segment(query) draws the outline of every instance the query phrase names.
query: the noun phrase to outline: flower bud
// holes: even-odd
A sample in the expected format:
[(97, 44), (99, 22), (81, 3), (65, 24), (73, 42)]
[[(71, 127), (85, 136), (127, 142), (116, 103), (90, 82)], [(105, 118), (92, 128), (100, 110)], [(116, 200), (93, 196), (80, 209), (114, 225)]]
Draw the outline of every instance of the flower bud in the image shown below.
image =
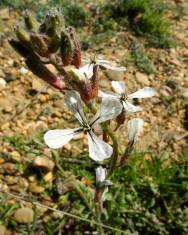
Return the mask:
[(59, 48), (60, 44), (60, 36), (59, 38), (58, 34), (54, 34), (50, 39), (49, 46), (48, 44), (48, 49), (51, 53), (55, 53)]
[(86, 79), (85, 84), (83, 86), (79, 87), (80, 96), (81, 96), (83, 100), (90, 100), (95, 98), (98, 94), (99, 87), (98, 70), (98, 65), (94, 65), (96, 66), (93, 66), (93, 75), (90, 79)]
[(60, 48), (61, 58), (64, 65), (66, 66), (71, 64), (73, 57), (74, 50), (74, 46), (73, 42), (70, 37), (69, 34), (64, 31), (62, 31), (61, 35)]
[(72, 40), (74, 47), (73, 56), (71, 64), (75, 66), (77, 67), (75, 68), (79, 68), (81, 64), (81, 47), (80, 42), (78, 36), (77, 36), (75, 31), (73, 27), (68, 27), (67, 31), (69, 32), (70, 37)]
[[(34, 49), (40, 56), (47, 57), (49, 56), (49, 52), (46, 44), (42, 36), (43, 35), (37, 34), (31, 34), (31, 42)], [(46, 37), (46, 41), (48, 40)]]
[(50, 9), (46, 16), (45, 20), (44, 21), (41, 25), (39, 29), (40, 32), (46, 34), (51, 37), (52, 36), (57, 33), (56, 32), (56, 31), (61, 28), (61, 29), (64, 28), (64, 20), (63, 16), (59, 14), (59, 11), (55, 8), (51, 8), (53, 9)]
[(71, 87), (72, 88), (78, 91), (79, 93), (80, 91), (80, 87), (83, 87), (85, 83), (85, 76), (76, 69), (71, 66), (69, 66), (71, 67), (67, 69), (68, 76), (66, 77), (65, 78), (65, 79), (67, 82)]
[(24, 15), (24, 19), (26, 27), (28, 30), (34, 30), (38, 28), (38, 23), (35, 19), (35, 18), (30, 15), (28, 15), (30, 14), (26, 11)]
[(16, 35), (19, 41), (23, 43), (23, 44), (28, 43), (30, 42), (30, 38), (28, 33), (22, 29), (21, 29), (18, 27), (15, 28)]
[(139, 136), (143, 129), (144, 121), (142, 119), (138, 118), (134, 118), (129, 121), (128, 122), (128, 134), (129, 142), (135, 142)]
[(36, 75), (40, 78), (41, 78), (48, 83), (56, 88), (61, 89), (63, 89), (65, 85), (63, 80), (59, 78), (58, 78), (45, 66), (43, 64), (40, 60), (34, 60), (31, 58), (27, 58), (26, 61), (26, 63), (29, 69)]
[(34, 59), (39, 59), (39, 57), (28, 47), (27, 47), (20, 42), (13, 39), (12, 38), (9, 42), (12, 47), (23, 57), (25, 58), (28, 57), (32, 57)]

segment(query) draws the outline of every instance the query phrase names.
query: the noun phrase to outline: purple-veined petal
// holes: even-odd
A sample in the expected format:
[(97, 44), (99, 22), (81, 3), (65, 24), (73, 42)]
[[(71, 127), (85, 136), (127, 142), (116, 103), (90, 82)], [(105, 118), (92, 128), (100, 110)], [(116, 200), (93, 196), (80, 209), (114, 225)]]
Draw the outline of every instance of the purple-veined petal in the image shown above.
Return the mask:
[(91, 131), (87, 133), (88, 138), (89, 154), (90, 158), (91, 158), (96, 161), (102, 161), (106, 159), (110, 158), (113, 152), (112, 146), (106, 143), (94, 134), (95, 133)]
[(123, 101), (123, 106), (126, 111), (131, 112), (137, 112), (142, 111), (142, 108), (140, 106), (136, 106), (127, 101)]
[(116, 99), (112, 98), (111, 99), (107, 98), (103, 98), (102, 101), (101, 106), (99, 110), (95, 115), (90, 122), (91, 124), (91, 125), (95, 123), (101, 123), (114, 118), (120, 114), (122, 110), (122, 105), (119, 99), (115, 98)]
[(90, 63), (91, 64), (87, 64), (79, 69), (80, 72), (85, 75), (87, 79), (91, 79), (93, 75), (94, 64)]
[(154, 96), (156, 92), (155, 91), (153, 88), (147, 87), (145, 87), (141, 89), (129, 95), (128, 94), (128, 99), (139, 98), (146, 98)]
[(85, 122), (87, 122), (85, 115), (84, 116), (82, 105), (80, 96), (77, 92), (73, 91), (68, 91), (65, 96), (64, 100), (67, 107), (73, 112), (75, 116), (79, 121), (82, 125)]
[(55, 130), (51, 130), (47, 131), (44, 135), (44, 140), (45, 142), (50, 148), (55, 149), (62, 147), (66, 144), (77, 134), (81, 132), (82, 128), (75, 128), (73, 129), (65, 129), (61, 130), (59, 129)]
[(106, 175), (106, 169), (101, 166), (97, 167), (95, 171), (96, 171), (96, 184), (102, 183), (105, 179)]
[(125, 92), (125, 87), (124, 82), (114, 81), (111, 82), (112, 87), (116, 93), (120, 94), (120, 95)]
[(129, 141), (133, 141), (135, 142), (139, 136), (143, 129), (144, 121), (142, 119), (138, 118), (134, 118), (129, 121), (128, 122), (128, 135)]

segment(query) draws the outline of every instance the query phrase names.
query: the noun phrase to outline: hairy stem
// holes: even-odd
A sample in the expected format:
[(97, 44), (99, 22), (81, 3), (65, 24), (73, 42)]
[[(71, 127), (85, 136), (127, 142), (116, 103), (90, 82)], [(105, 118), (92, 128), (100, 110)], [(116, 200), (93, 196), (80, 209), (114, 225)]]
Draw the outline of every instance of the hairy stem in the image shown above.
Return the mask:
[(113, 153), (111, 157), (110, 164), (110, 168), (106, 177), (106, 178), (110, 178), (114, 171), (115, 170), (118, 158), (118, 142), (116, 136), (114, 135), (114, 131), (106, 124), (103, 125), (103, 129), (107, 134), (108, 135), (109, 135), (113, 143)]

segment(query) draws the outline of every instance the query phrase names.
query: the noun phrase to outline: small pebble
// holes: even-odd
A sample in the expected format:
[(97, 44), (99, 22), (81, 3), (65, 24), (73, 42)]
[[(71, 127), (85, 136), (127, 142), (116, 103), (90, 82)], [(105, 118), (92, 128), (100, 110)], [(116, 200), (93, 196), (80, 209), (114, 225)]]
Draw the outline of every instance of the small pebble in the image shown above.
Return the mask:
[(0, 90), (5, 88), (6, 84), (6, 81), (2, 78), (0, 78)]
[(20, 208), (15, 211), (14, 216), (15, 220), (19, 223), (28, 224), (33, 222), (34, 214), (33, 210), (30, 208), (24, 207), (26, 208)]
[(12, 159), (17, 162), (21, 162), (22, 161), (20, 153), (18, 151), (15, 151), (11, 152)]
[(37, 185), (37, 183), (33, 182), (34, 183), (30, 183), (29, 187), (29, 191), (35, 193), (41, 193), (45, 191), (45, 188), (41, 186)]
[(136, 74), (136, 78), (137, 82), (144, 86), (149, 86), (150, 84), (149, 77), (145, 74), (138, 72)]
[(24, 67), (21, 67), (20, 72), (22, 75), (26, 75), (27, 74), (29, 70)]
[(45, 182), (51, 182), (53, 179), (53, 175), (51, 171), (47, 173), (43, 178)]

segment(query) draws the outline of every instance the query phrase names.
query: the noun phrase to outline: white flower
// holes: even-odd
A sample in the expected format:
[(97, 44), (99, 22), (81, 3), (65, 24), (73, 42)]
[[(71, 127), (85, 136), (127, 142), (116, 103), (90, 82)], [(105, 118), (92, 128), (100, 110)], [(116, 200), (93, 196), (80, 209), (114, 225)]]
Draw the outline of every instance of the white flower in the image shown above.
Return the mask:
[(106, 169), (101, 166), (97, 167), (99, 168), (96, 168), (95, 172), (96, 170), (96, 183), (97, 185), (102, 183), (105, 179), (106, 175)]
[(106, 98), (113, 99), (118, 99), (121, 103), (126, 111), (133, 112), (142, 111), (142, 109), (140, 106), (136, 106), (130, 103), (128, 100), (130, 100), (134, 98), (146, 98), (151, 97), (155, 95), (155, 91), (154, 89), (149, 87), (145, 87), (129, 95), (128, 96), (125, 92), (125, 86), (123, 82), (116, 81), (112, 81), (112, 83), (111, 84), (116, 93), (110, 92), (104, 92), (100, 91), (99, 94), (99, 96)]
[(79, 94), (74, 91), (69, 91), (65, 96), (65, 102), (67, 106), (74, 114), (82, 126), (77, 128), (71, 129), (64, 129), (50, 130), (45, 133), (44, 138), (46, 144), (51, 148), (56, 149), (62, 147), (72, 139), (73, 137), (81, 132), (87, 133), (89, 149), (89, 155), (93, 160), (98, 161), (103, 161), (111, 156), (113, 151), (112, 147), (97, 136), (95, 134), (93, 131), (93, 128), (95, 124), (104, 122), (113, 118), (117, 116), (121, 111), (121, 104), (116, 100), (112, 101), (104, 98), (102, 101), (101, 108), (89, 122), (87, 120), (83, 112), (81, 100)]
[(93, 75), (94, 64), (88, 64), (78, 69), (74, 69), (74, 73), (75, 71), (79, 76), (84, 78), (91, 79)]
[(101, 166), (100, 166), (95, 170), (96, 172), (96, 183), (97, 187), (104, 187), (104, 190), (102, 194), (101, 200), (102, 206), (103, 204), (106, 199), (106, 194), (108, 191), (108, 186), (112, 185), (112, 182), (108, 180), (106, 180), (106, 169)]
[(87, 74), (91, 74), (91, 72), (93, 68), (94, 65), (98, 65), (103, 68), (112, 70), (118, 72), (122, 72), (126, 71), (126, 68), (123, 66), (118, 67), (114, 66), (112, 66), (112, 62), (108, 61), (109, 60), (98, 59), (95, 57), (90, 59), (82, 58), (82, 62), (86, 63), (87, 64), (80, 69), (85, 72)]
[(128, 136), (129, 142), (135, 142), (137, 140), (143, 129), (144, 121), (142, 119), (138, 118), (134, 118), (129, 121), (128, 122)]
[(83, 59), (82, 57), (82, 62), (86, 63), (87, 64), (78, 69), (73, 69), (73, 70), (79, 77), (84, 78), (91, 79), (93, 75), (94, 67), (95, 65), (99, 65), (100, 67), (112, 70), (118, 72), (122, 72), (126, 71), (126, 68), (123, 66), (120, 67), (112, 66), (112, 63), (109, 61), (101, 59), (96, 59), (96, 57), (92, 58), (94, 59)]

